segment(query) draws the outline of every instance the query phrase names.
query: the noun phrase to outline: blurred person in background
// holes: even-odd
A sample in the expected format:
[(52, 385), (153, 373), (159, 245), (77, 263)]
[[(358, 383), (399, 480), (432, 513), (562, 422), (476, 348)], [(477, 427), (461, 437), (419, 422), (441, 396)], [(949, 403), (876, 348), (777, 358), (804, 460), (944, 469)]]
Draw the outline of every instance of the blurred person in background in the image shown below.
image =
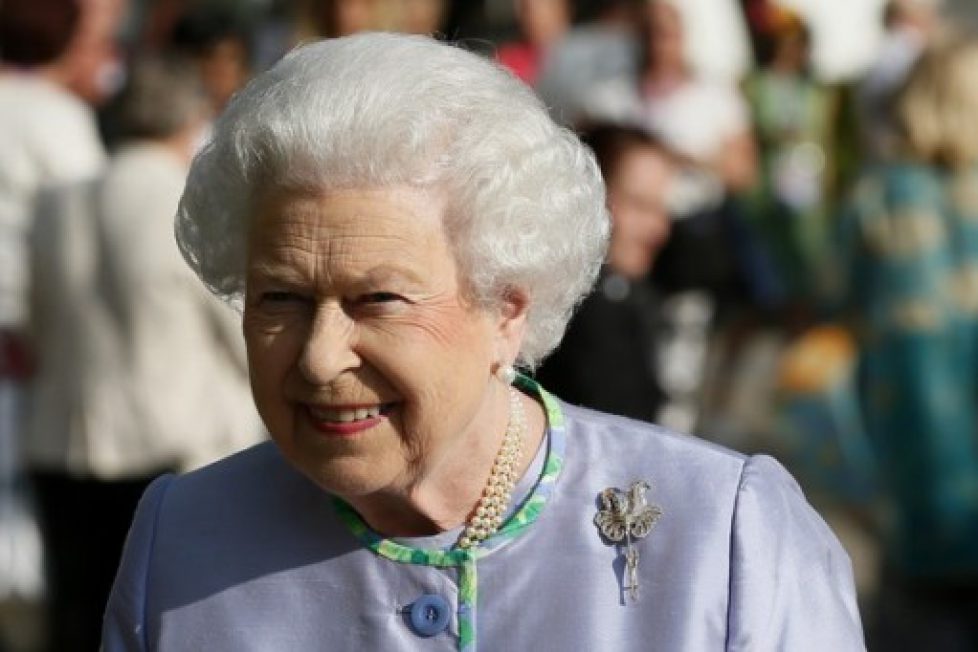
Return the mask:
[(446, 0), (387, 0), (391, 7), (390, 12), (393, 19), (387, 28), (405, 33), (436, 36), (440, 36), (440, 29), (445, 18), (446, 8)]
[(324, 37), (329, 38), (339, 37), (379, 28), (377, 17), (380, 0), (298, 0), (297, 5), (297, 30), (296, 41), (301, 42), (308, 39)]
[(885, 563), (878, 629), (878, 649), (978, 650), (978, 434), (978, 132), (973, 125), (978, 112), (978, 42), (973, 38), (944, 45), (923, 56), (897, 100), (895, 121), (902, 139), (896, 160), (869, 171), (859, 183), (842, 222), (841, 267), (849, 272), (842, 283), (861, 347), (861, 397), (867, 429), (877, 453), (882, 482), (890, 503), (884, 527)]
[(856, 347), (840, 328), (811, 328), (820, 317), (828, 286), (826, 269), (834, 260), (831, 239), (839, 147), (846, 103), (843, 92), (820, 82), (813, 72), (812, 37), (808, 22), (779, 1), (748, 2), (759, 68), (747, 77), (742, 87), (750, 107), (759, 153), (758, 182), (739, 198), (745, 225), (741, 241), (749, 244), (746, 268), (750, 298), (726, 326), (713, 356), (707, 377), (712, 380), (704, 398), (705, 430), (714, 439), (741, 450), (776, 450), (780, 460), (791, 465), (808, 493), (834, 510), (833, 519), (854, 503), (865, 504), (871, 492), (871, 461), (859, 423), (852, 379)]
[(673, 0), (654, 0), (645, 4), (643, 58), (639, 80), (639, 116), (644, 126), (681, 154), (711, 170), (719, 179), (727, 191), (736, 192), (752, 185), (756, 172), (756, 156), (747, 107), (736, 88), (723, 82), (697, 77), (686, 60), (685, 35), (682, 15)]
[(731, 286), (739, 282), (733, 228), (736, 206), (730, 198), (752, 186), (756, 178), (757, 160), (748, 105), (734, 85), (699, 77), (686, 62), (682, 16), (673, 0), (654, 0), (643, 5), (641, 45), (637, 73), (633, 77), (610, 80), (594, 88), (586, 111), (587, 119), (634, 125), (656, 136), (682, 159), (671, 200), (673, 212), (688, 219), (676, 222), (674, 236), (664, 252), (659, 281), (674, 291), (705, 289), (716, 298), (732, 296)]
[(172, 220), (201, 131), (210, 115), (209, 102), (191, 61), (147, 58), (135, 64), (117, 104), (123, 143), (95, 182), (52, 189), (41, 197), (32, 240), (33, 273), (31, 332), (39, 360), (25, 449), (39, 508), (49, 571), (51, 650), (93, 650), (98, 648), (102, 614), (130, 520), (143, 489), (158, 474), (196, 467), (255, 441), (259, 429), (249, 396), (241, 337), (234, 312), (203, 291), (181, 259), (172, 235)]
[(28, 356), (19, 338), (27, 316), (26, 294), (29, 284), (27, 273), (26, 239), (30, 229), (36, 195), (45, 186), (93, 177), (101, 168), (105, 158), (91, 104), (104, 98), (107, 90), (103, 84), (115, 60), (112, 39), (114, 4), (111, 0), (11, 0), (0, 3), (0, 194), (0, 326), (6, 354), (1, 367), (6, 374), (23, 374)]
[(600, 118), (591, 117), (588, 110), (594, 88), (610, 80), (634, 77), (637, 57), (637, 4), (635, 0), (595, 0), (583, 4), (577, 16), (584, 21), (572, 28), (548, 50), (547, 55), (540, 63), (535, 89), (547, 106), (554, 120), (566, 126), (582, 129), (589, 122), (600, 122)]
[(875, 60), (860, 83), (857, 94), (857, 107), (863, 139), (864, 156), (869, 163), (887, 160), (897, 154), (900, 136), (893, 120), (892, 104), (918, 58), (934, 41), (941, 31), (941, 8), (944, 0), (887, 0), (882, 11), (884, 35)]
[(570, 403), (651, 422), (655, 421), (663, 396), (657, 376), (656, 333), (660, 328), (656, 294), (648, 279), (657, 254), (668, 239), (671, 225), (667, 207), (667, 196), (676, 163), (662, 145), (644, 131), (632, 127), (596, 126), (584, 135), (583, 140), (594, 153), (607, 187), (607, 199), (612, 225), (608, 255), (595, 289), (581, 304), (570, 323), (560, 346), (538, 369), (535, 378)]
[(247, 81), (251, 74), (251, 33), (239, 15), (229, 7), (209, 6), (205, 4), (193, 8), (177, 20), (173, 28), (170, 45), (187, 56), (198, 66), (201, 79), (210, 101), (213, 112), (219, 115), (233, 94)]
[(642, 27), (638, 68), (635, 77), (610, 80), (594, 89), (585, 118), (631, 124), (645, 128), (693, 164), (714, 175), (724, 191), (735, 192), (748, 188), (754, 181), (756, 174), (756, 153), (752, 136), (749, 111), (744, 99), (733, 85), (697, 76), (687, 61), (683, 17), (673, 0), (652, 0), (644, 5), (640, 14)]
[(567, 32), (570, 26), (572, 8), (569, 0), (515, 0), (515, 7), (517, 22), (522, 37), (520, 41), (500, 45), (496, 55), (498, 61), (531, 86), (535, 85), (542, 63), (551, 47)]
[[(764, 304), (794, 308), (793, 312), (810, 313), (816, 300), (824, 289), (821, 276), (826, 256), (830, 193), (831, 153), (830, 148), (833, 113), (833, 98), (830, 91), (812, 76), (810, 68), (810, 32), (800, 16), (778, 6), (770, 6), (767, 22), (771, 56), (759, 70), (746, 80), (745, 91), (752, 111), (754, 130), (759, 145), (760, 171), (758, 182), (746, 198), (746, 214), (762, 245), (775, 264), (768, 268), (770, 278), (758, 281), (772, 288)], [(804, 318), (796, 314), (786, 316)]]
[(732, 312), (739, 310), (749, 296), (746, 252), (753, 243), (748, 239), (735, 197), (755, 184), (758, 162), (747, 103), (734, 84), (700, 77), (687, 62), (683, 17), (673, 0), (654, 0), (641, 6), (641, 35), (636, 74), (594, 86), (584, 113), (587, 118), (637, 126), (656, 136), (681, 159), (670, 195), (670, 210), (675, 218), (672, 234), (657, 263), (655, 283), (663, 292), (662, 314), (681, 346), (666, 346), (676, 353), (663, 356), (663, 365), (676, 380), (674, 394), (686, 397), (663, 414), (668, 426), (683, 430), (696, 429), (700, 414), (700, 398), (708, 356), (719, 324)]
[(296, 7), (298, 16), (296, 41), (300, 43), (311, 38), (334, 38), (366, 31), (395, 31), (409, 33), (436, 35), (445, 19), (446, 0), (301, 0)]
[(29, 271), (28, 238), (34, 222), (36, 199), (42, 187), (94, 177), (102, 167), (105, 156), (91, 105), (105, 99), (118, 71), (113, 33), (123, 7), (119, 0), (5, 0), (0, 3), (0, 598), (9, 592), (35, 598), (40, 590), (40, 566), (35, 534), (20, 495), (19, 444), (23, 429), (23, 408), (33, 363), (27, 340)]

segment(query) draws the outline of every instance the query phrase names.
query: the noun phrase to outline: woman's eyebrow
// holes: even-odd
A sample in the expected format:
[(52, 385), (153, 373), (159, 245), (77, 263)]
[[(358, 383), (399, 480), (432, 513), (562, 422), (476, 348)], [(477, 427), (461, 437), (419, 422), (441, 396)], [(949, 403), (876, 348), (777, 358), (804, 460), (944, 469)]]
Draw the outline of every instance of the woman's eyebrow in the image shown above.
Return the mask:
[[(371, 268), (360, 274), (347, 276), (347, 281), (353, 286), (373, 287), (395, 285), (399, 287), (408, 286), (420, 286), (425, 284), (424, 278), (419, 272), (399, 265), (383, 264)], [(301, 284), (309, 281), (307, 275), (296, 269), (293, 265), (273, 260), (257, 260), (248, 266), (248, 277), (290, 284)], [(338, 277), (335, 281), (343, 282)]]
[(406, 282), (413, 285), (419, 285), (424, 283), (424, 280), (420, 274), (414, 270), (410, 268), (397, 265), (382, 264), (368, 270), (360, 279), (363, 283), (381, 285), (391, 283)]

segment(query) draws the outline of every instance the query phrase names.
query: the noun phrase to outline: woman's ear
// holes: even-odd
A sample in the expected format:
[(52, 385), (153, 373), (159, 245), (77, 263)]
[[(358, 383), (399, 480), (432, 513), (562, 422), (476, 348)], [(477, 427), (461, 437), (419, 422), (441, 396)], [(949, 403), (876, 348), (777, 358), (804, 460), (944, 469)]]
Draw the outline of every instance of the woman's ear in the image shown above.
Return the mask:
[(496, 313), (496, 365), (514, 365), (519, 353), (525, 333), (530, 302), (528, 293), (521, 288), (512, 287), (507, 289)]

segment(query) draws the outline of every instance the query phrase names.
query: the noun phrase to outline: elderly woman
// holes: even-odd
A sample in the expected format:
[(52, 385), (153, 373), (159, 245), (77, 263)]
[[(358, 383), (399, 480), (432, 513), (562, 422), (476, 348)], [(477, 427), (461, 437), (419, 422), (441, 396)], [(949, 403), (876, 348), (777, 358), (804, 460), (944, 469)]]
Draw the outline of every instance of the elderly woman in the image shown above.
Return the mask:
[(303, 46), (246, 87), (217, 124), (212, 142), (195, 160), (177, 219), (177, 235), (187, 260), (213, 292), (241, 301), (255, 401), (273, 440), (184, 477), (162, 477), (148, 489), (138, 510), (106, 615), (105, 650), (189, 650), (648, 649), (679, 650), (862, 649), (847, 555), (780, 466), (765, 457), (748, 458), (658, 428), (564, 405), (513, 367), (533, 368), (557, 343), (574, 305), (587, 292), (601, 265), (608, 229), (603, 187), (593, 158), (570, 133), (555, 126), (530, 90), (491, 62), (428, 38), (371, 34)]

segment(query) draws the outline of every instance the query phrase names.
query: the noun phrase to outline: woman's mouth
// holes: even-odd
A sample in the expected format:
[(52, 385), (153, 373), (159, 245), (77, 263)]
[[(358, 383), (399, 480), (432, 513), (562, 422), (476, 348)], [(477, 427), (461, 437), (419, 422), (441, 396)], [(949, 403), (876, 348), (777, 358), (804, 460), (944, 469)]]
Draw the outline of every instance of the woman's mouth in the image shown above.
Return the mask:
[(381, 405), (352, 408), (326, 408), (310, 406), (309, 411), (314, 420), (335, 423), (345, 423), (357, 421), (379, 416), (381, 412)]
[(393, 403), (383, 404), (348, 406), (320, 406), (306, 405), (307, 412), (315, 429), (325, 434), (345, 436), (356, 434), (373, 427), (381, 422), (393, 407)]

